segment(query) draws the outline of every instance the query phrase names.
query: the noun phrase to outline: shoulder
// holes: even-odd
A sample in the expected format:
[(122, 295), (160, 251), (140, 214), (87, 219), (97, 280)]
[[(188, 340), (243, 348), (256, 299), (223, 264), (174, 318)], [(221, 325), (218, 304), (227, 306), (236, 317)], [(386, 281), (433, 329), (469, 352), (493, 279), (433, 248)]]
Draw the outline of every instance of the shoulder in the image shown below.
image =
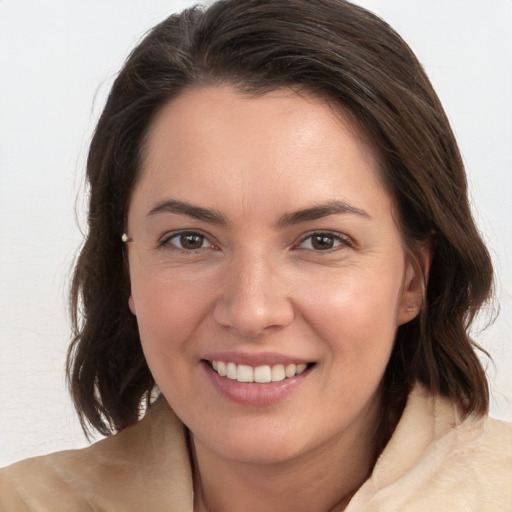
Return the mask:
[(98, 442), (85, 449), (60, 452), (19, 462), (0, 471), (0, 509), (14, 512), (29, 511), (104, 511), (159, 510), (172, 509), (187, 510), (192, 496), (189, 458), (185, 430), (167, 405), (161, 403), (148, 413), (142, 421), (116, 435)]
[(415, 471), (424, 470), (429, 476), (424, 481), (418, 494), (418, 501), (431, 506), (434, 500), (437, 504), (437, 510), (502, 512), (512, 510), (512, 425), (487, 417), (482, 418), (468, 418), (438, 439), (432, 441), (425, 453), (424, 459)]
[(419, 462), (409, 473), (409, 478), (419, 483), (413, 500), (419, 512), (433, 506), (437, 510), (478, 512), (484, 510), (488, 512), (512, 511), (512, 425), (485, 416), (481, 417), (472, 416), (462, 419), (456, 406), (444, 398), (434, 397), (427, 402), (431, 404), (431, 436)]
[[(485, 418), (482, 423), (482, 427), (481, 441), (477, 448), (484, 453), (487, 453), (494, 459), (512, 462), (512, 424), (507, 422), (491, 418)], [(512, 470), (512, 465), (508, 468)]]
[(496, 493), (500, 493), (508, 497), (509, 510), (512, 510), (512, 424), (486, 417), (481, 423), (481, 433), (476, 439), (473, 447), (461, 447), (461, 453), (465, 455), (466, 462), (471, 465), (475, 475), (487, 485), (487, 491), (494, 489)]
[(486, 417), (471, 417), (462, 419), (455, 405), (444, 398), (434, 396), (421, 387), (416, 387), (409, 398), (406, 408), (393, 436), (376, 464), (373, 474), (356, 495), (353, 504), (355, 508), (347, 508), (347, 512), (360, 511), (426, 512), (433, 510), (437, 512), (503, 512), (512, 510), (512, 425), (507, 423)]
[(81, 450), (61, 452), (45, 456), (33, 458), (22, 461), (0, 470), (0, 510), (6, 510), (16, 512), (38, 510), (60, 510), (87, 511), (92, 510), (92, 501), (88, 498), (86, 489), (81, 488), (80, 477), (81, 471), (77, 472), (76, 467), (80, 464), (83, 470), (84, 465), (93, 468), (89, 456), (90, 448)]

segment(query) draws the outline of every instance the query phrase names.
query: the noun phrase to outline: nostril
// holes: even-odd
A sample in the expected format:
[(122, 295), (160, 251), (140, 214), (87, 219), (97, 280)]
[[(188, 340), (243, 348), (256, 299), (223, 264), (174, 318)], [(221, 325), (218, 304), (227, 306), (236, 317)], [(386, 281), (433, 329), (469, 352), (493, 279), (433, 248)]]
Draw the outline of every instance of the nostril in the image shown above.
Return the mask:
[(293, 308), (286, 298), (282, 298), (275, 297), (273, 301), (271, 296), (266, 300), (257, 301), (242, 297), (232, 301), (220, 301), (215, 307), (213, 315), (216, 322), (219, 326), (231, 329), (241, 336), (253, 338), (285, 327), (291, 323), (294, 317), (294, 313)]

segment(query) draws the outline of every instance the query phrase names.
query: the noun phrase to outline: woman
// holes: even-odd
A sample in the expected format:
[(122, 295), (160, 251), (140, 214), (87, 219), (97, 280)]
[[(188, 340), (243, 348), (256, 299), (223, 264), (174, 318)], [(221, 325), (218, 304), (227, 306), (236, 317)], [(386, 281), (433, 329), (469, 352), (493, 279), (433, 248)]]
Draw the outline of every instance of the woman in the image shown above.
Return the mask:
[(484, 373), (467, 332), (472, 319), (489, 295), (493, 276), (489, 256), (471, 219), (461, 158), (444, 112), (423, 70), (408, 47), (382, 20), (346, 1), (231, 0), (172, 16), (153, 29), (133, 52), (115, 83), (91, 144), (88, 163), (90, 189), (89, 233), (76, 267), (72, 289), (75, 335), (69, 356), (69, 376), (74, 399), (84, 426), (112, 436), (84, 450), (60, 453), (19, 463), (0, 473), (0, 508), (8, 510), (295, 510), (506, 510), (511, 507), (512, 433), (510, 426), (487, 418), (488, 390)]

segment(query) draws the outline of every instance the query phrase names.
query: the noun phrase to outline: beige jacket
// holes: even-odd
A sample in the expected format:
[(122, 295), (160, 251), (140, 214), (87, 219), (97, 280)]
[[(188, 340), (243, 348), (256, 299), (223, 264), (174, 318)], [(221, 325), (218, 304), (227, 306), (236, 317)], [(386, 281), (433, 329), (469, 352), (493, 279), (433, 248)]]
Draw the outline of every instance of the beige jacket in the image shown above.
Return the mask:
[[(345, 512), (463, 512), (512, 512), (512, 425), (487, 418), (460, 422), (455, 408), (445, 399), (432, 397), (419, 385), (410, 395), (405, 411), (391, 440), (379, 459), (372, 474), (351, 500)], [(32, 511), (65, 512), (85, 511), (162, 512), (193, 512), (193, 494), (190, 463), (185, 430), (163, 399), (153, 407), (142, 421), (114, 436), (81, 450), (66, 451), (22, 461), (0, 471), (0, 512)]]

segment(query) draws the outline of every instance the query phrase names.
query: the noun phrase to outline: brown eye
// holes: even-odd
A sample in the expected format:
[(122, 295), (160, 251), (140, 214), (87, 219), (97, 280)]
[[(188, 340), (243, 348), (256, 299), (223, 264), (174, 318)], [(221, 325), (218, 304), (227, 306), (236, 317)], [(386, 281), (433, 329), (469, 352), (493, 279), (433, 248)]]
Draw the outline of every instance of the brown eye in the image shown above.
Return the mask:
[(201, 248), (204, 240), (203, 236), (195, 234), (184, 234), (179, 237), (180, 244), (183, 249), (193, 250)]
[(302, 241), (299, 247), (302, 249), (308, 249), (316, 251), (327, 251), (350, 245), (349, 241), (343, 236), (333, 233), (325, 232), (327, 233), (315, 233), (309, 236)]
[(169, 245), (175, 248), (180, 249), (186, 251), (192, 251), (202, 249), (208, 247), (212, 247), (205, 236), (199, 233), (193, 232), (181, 232), (173, 235), (165, 240), (162, 245)]
[(326, 250), (330, 249), (334, 247), (335, 240), (332, 235), (316, 235), (311, 238), (311, 244), (314, 249), (319, 250)]

